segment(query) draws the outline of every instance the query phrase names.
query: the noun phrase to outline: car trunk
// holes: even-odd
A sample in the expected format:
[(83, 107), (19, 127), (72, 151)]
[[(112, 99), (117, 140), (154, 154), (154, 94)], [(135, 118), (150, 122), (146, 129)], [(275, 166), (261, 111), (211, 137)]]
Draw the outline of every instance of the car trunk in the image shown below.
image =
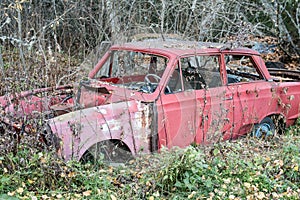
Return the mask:
[(268, 70), (274, 81), (279, 82), (285, 82), (300, 81), (300, 71), (297, 71), (286, 69), (268, 68)]

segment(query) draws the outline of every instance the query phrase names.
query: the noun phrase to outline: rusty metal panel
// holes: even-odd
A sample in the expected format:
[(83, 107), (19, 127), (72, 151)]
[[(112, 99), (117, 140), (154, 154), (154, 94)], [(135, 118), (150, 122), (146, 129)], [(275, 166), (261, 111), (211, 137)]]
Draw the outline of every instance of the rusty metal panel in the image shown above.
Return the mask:
[(150, 141), (153, 112), (153, 104), (146, 104), (135, 101), (130, 101), (128, 102), (121, 102), (108, 104), (100, 106), (83, 109), (60, 116), (50, 121), (51, 129), (62, 138), (63, 146), (63, 153), (66, 159), (76, 158), (80, 158), (86, 150), (94, 144), (105, 140), (116, 139), (123, 141), (128, 146), (132, 153), (150, 153)]

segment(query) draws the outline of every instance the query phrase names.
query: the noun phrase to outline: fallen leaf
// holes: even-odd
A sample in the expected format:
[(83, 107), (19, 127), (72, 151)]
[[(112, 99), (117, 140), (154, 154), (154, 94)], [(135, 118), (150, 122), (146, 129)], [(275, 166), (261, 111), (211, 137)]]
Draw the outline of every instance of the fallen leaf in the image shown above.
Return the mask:
[(245, 181), (244, 185), (246, 188), (250, 188), (251, 184), (246, 182)]
[(229, 179), (223, 179), (224, 181), (224, 183), (229, 184), (231, 182), (231, 178), (227, 178)]
[(154, 198), (155, 197), (159, 197), (160, 195), (158, 190), (157, 192), (153, 193)]
[(299, 170), (299, 166), (297, 164), (293, 169), (295, 170), (293, 171), (298, 171)]
[(188, 195), (188, 199), (194, 198), (193, 197), (196, 193), (194, 190), (192, 193)]
[(34, 181), (30, 179), (28, 179), (28, 183), (30, 184), (34, 183)]
[(111, 199), (112, 200), (117, 200), (117, 198), (112, 194), (110, 195)]
[(283, 166), (284, 162), (283, 164), (283, 160), (275, 160), (274, 163), (276, 165)]
[(83, 192), (83, 196), (90, 196), (92, 191), (90, 190), (86, 190), (88, 191)]
[(31, 200), (36, 200), (39, 199), (35, 196), (31, 196)]
[(255, 196), (259, 199), (264, 199), (265, 198), (265, 194), (262, 192), (260, 192)]
[(16, 191), (17, 193), (22, 194), (24, 191), (25, 190), (21, 187), (19, 187)]
[(75, 176), (75, 172), (72, 172), (68, 173), (68, 178), (70, 178)]
[(235, 196), (233, 195), (229, 195), (229, 199), (232, 200), (236, 199), (235, 198)]
[(80, 194), (76, 193), (73, 195), (77, 198), (80, 198), (82, 196)]
[(13, 192), (8, 192), (7, 195), (10, 196), (14, 196), (15, 194), (14, 190)]

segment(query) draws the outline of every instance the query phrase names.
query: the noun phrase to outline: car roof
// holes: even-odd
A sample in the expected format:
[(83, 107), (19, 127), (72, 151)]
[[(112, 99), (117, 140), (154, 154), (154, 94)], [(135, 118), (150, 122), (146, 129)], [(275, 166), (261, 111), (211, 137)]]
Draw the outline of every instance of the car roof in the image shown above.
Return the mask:
[(202, 53), (218, 53), (222, 52), (227, 53), (242, 53), (259, 55), (258, 52), (249, 48), (241, 47), (236, 48), (232, 48), (233, 45), (231, 44), (213, 43), (207, 42), (187, 41), (175, 39), (168, 39), (164, 40), (160, 39), (149, 39), (147, 40), (139, 41), (120, 44), (116, 44), (111, 47), (112, 50), (133, 50), (150, 52), (162, 54), (169, 56), (173, 55), (180, 56), (189, 54)]

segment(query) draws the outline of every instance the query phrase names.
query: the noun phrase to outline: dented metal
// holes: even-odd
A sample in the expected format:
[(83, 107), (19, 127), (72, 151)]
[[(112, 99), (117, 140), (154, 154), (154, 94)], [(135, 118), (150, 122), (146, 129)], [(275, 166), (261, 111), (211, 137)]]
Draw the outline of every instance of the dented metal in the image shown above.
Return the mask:
[(36, 90), (19, 94), (12, 94), (0, 97), (2, 123), (9, 124), (17, 130), (25, 125), (26, 131), (30, 132), (30, 126), (24, 121), (13, 121), (16, 117), (33, 115), (37, 112), (48, 115), (45, 119), (45, 135), (51, 136), (47, 143), (54, 143), (59, 154), (67, 160), (74, 159), (80, 160), (90, 151), (94, 157), (98, 153), (109, 153), (108, 157), (116, 157), (114, 148), (106, 148), (95, 152), (95, 144), (109, 146), (108, 140), (115, 146), (129, 152), (134, 155), (158, 151), (164, 146), (171, 148), (175, 146), (184, 147), (193, 143), (203, 144), (236, 138), (249, 132), (267, 118), (281, 124), (275, 126), (278, 133), (280, 127), (292, 125), (299, 116), (300, 89), (299, 73), (280, 70), (267, 69), (263, 61), (257, 52), (246, 48), (232, 49), (224, 48), (218, 44), (177, 41), (156, 41), (131, 43), (112, 46), (90, 73), (88, 78), (77, 85), (70, 91), (71, 87), (49, 88)]

